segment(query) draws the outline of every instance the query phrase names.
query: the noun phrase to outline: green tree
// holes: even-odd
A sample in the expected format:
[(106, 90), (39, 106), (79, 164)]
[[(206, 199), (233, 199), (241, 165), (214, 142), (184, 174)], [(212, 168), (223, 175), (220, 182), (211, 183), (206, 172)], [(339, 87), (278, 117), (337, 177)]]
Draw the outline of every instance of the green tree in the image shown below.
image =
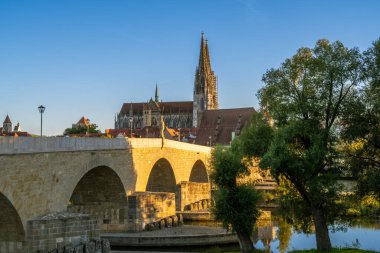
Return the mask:
[[(244, 151), (247, 155), (261, 158), (260, 168), (270, 168), (273, 176), (277, 179), (283, 177), (290, 182), (289, 200), (298, 204), (294, 206), (305, 218), (306, 223), (310, 216), (315, 227), (317, 246), (317, 250), (331, 250), (331, 244), (328, 232), (328, 226), (339, 213), (341, 209), (336, 200), (340, 187), (337, 181), (340, 171), (341, 162), (336, 146), (337, 141), (341, 138), (340, 133), (339, 119), (342, 115), (343, 107), (347, 101), (352, 100), (356, 93), (356, 89), (361, 80), (361, 54), (356, 48), (348, 49), (339, 41), (332, 43), (326, 40), (319, 40), (313, 49), (301, 47), (291, 59), (286, 59), (280, 68), (268, 70), (263, 77), (265, 85), (258, 93), (261, 108), (273, 118), (274, 128), (273, 138), (263, 140), (263, 146), (267, 146), (265, 150), (252, 146)], [(261, 128), (265, 129), (265, 125), (260, 121), (252, 125), (259, 124)], [(249, 133), (253, 129), (258, 127), (251, 126), (247, 129)], [(251, 138), (261, 137), (254, 134)]]
[(372, 44), (374, 45), (363, 53), (364, 62), (363, 66), (364, 84), (358, 96), (349, 105), (342, 118), (344, 123), (343, 130), (344, 142), (344, 149), (346, 156), (346, 160), (349, 166), (350, 171), (354, 177), (358, 179), (358, 189), (360, 195), (371, 194), (376, 194), (380, 200), (380, 107), (380, 38)]
[(218, 146), (213, 150), (211, 162), (212, 170), (210, 177), (213, 182), (218, 187), (215, 196), (215, 206), (212, 210), (217, 221), (223, 222), (224, 227), (228, 229), (231, 228), (237, 233), (241, 250), (244, 253), (251, 252), (254, 247), (251, 237), (253, 232), (253, 228), (258, 218), (259, 214), (257, 207), (257, 202), (262, 198), (250, 183), (238, 183), (237, 180), (250, 174), (245, 160), (239, 151), (238, 145), (239, 141), (235, 139), (231, 147), (226, 147)]
[(67, 128), (64, 132), (64, 134), (77, 134), (94, 133), (99, 133), (98, 126), (95, 124), (91, 124), (87, 127), (82, 125), (78, 125), (71, 128)]

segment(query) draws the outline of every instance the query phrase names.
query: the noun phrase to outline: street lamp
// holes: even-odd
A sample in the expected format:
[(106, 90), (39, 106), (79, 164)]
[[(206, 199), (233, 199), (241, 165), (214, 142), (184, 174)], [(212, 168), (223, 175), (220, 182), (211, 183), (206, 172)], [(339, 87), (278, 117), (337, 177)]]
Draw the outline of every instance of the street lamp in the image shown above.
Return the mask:
[(44, 113), (45, 109), (46, 108), (42, 105), (41, 104), (38, 108), (39, 111), (41, 115), (41, 138), (42, 136), (42, 114)]

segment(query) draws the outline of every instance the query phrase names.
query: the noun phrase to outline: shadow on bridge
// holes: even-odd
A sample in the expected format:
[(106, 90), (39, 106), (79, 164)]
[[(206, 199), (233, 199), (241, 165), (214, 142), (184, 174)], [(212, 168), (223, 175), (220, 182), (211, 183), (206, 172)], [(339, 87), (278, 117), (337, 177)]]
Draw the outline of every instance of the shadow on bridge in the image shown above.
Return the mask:
[(190, 182), (207, 183), (209, 182), (209, 179), (205, 164), (201, 160), (197, 160), (193, 166), (191, 172), (189, 180)]
[(1, 209), (0, 216), (0, 251), (5, 253), (12, 252), (22, 252), (22, 248), (24, 247), (25, 237), (25, 232), (20, 217), (15, 208), (12, 204), (7, 197), (0, 193), (0, 211)]
[(176, 187), (176, 181), (172, 166), (171, 165), (168, 160), (164, 159), (166, 158), (160, 158), (154, 165), (150, 173), (146, 189), (147, 192), (173, 192), (174, 194)]
[(123, 225), (127, 216), (127, 198), (122, 181), (117, 173), (112, 169), (106, 166), (101, 166), (94, 168), (85, 174), (80, 180), (74, 190), (70, 199), (70, 203), (68, 207), (68, 211), (91, 214), (97, 217), (102, 230), (110, 230), (108, 225), (111, 225), (118, 230), (117, 225)]

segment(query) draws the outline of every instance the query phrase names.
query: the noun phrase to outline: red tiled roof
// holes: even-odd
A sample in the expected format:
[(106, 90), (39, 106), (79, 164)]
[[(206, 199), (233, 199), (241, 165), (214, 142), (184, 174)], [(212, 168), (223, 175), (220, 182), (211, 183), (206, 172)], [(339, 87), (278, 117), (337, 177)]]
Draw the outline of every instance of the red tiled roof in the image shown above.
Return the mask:
[(197, 136), (194, 143), (201, 145), (209, 145), (210, 135), (211, 137), (212, 145), (219, 144), (225, 145), (229, 145), (231, 141), (232, 137), (232, 132), (238, 135), (243, 127), (250, 121), (252, 117), (255, 112), (254, 108), (236, 108), (232, 109), (207, 110), (203, 112), (203, 114), (201, 122), (197, 132)]
[(114, 138), (120, 134), (122, 134), (122, 135), (127, 137), (130, 136), (130, 130), (128, 129), (106, 129), (105, 132), (106, 135), (109, 135)]
[(16, 137), (21, 136), (30, 137), (31, 135), (27, 132), (18, 132), (2, 133), (0, 131), (0, 137), (1, 135), (4, 136), (12, 136)]
[[(163, 110), (164, 114), (170, 113), (174, 113), (185, 112), (192, 113), (193, 107), (193, 102), (191, 101), (181, 101), (177, 102), (159, 102), (158, 104), (160, 108), (160, 110)], [(134, 116), (136, 114), (142, 114), (143, 110), (143, 108), (148, 104), (146, 103), (124, 103), (120, 111), (121, 116), (126, 114), (129, 115), (130, 109), (131, 105)]]
[(89, 125), (88, 120), (89, 119), (86, 119), (83, 115), (82, 118), (77, 122), (77, 126), (79, 124), (87, 126)]

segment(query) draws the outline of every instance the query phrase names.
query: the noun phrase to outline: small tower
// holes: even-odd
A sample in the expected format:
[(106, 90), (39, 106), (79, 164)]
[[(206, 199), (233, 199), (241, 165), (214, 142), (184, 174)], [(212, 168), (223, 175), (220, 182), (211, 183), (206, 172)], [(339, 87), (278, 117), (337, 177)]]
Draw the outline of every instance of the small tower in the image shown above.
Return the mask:
[(157, 83), (156, 81), (155, 95), (155, 102), (158, 103), (159, 102), (158, 87)]
[(3, 123), (3, 130), (2, 128), (3, 133), (8, 133), (12, 132), (12, 123), (8, 115), (8, 113)]
[(199, 61), (198, 65), (196, 69), (194, 85), (193, 100), (193, 126), (198, 127), (202, 118), (203, 111), (208, 110), (218, 109), (218, 100), (217, 83), (217, 79), (211, 67), (210, 57), (209, 56), (208, 41), (204, 39), (204, 33), (202, 33), (200, 50)]

